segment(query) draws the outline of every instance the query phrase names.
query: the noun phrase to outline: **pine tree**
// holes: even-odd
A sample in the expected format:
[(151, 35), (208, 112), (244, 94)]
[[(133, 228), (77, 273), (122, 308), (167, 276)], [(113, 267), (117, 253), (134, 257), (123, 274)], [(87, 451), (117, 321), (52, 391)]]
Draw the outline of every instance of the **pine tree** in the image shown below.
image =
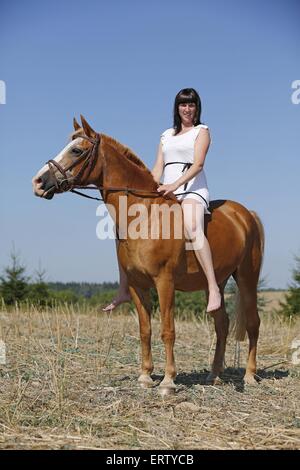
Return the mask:
[(295, 317), (296, 315), (300, 315), (300, 257), (295, 256), (296, 266), (292, 272), (292, 277), (293, 281), (289, 286), (288, 291), (283, 302), (280, 302), (280, 306), (279, 313), (289, 317)]
[(0, 295), (3, 299), (6, 304), (11, 305), (15, 303), (23, 300), (26, 298), (28, 291), (28, 284), (29, 278), (25, 275), (26, 267), (22, 265), (19, 259), (19, 256), (16, 252), (14, 246), (10, 255), (11, 261), (11, 265), (4, 268), (4, 276), (0, 276)]
[(48, 285), (45, 280), (46, 271), (41, 268), (41, 264), (39, 261), (39, 266), (35, 273), (36, 278), (36, 282), (30, 285), (28, 296), (28, 299), (30, 302), (43, 307), (47, 305), (51, 302), (51, 298), (49, 289)]

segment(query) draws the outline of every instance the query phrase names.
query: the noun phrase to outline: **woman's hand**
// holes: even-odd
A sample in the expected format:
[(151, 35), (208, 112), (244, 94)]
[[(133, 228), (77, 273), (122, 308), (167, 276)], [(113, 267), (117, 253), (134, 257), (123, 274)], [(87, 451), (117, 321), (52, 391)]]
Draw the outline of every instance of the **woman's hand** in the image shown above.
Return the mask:
[(177, 183), (172, 183), (174, 184), (170, 184), (160, 185), (157, 189), (157, 191), (161, 193), (161, 192), (163, 193), (162, 196), (165, 196), (171, 193), (177, 189), (179, 187), (175, 184)]

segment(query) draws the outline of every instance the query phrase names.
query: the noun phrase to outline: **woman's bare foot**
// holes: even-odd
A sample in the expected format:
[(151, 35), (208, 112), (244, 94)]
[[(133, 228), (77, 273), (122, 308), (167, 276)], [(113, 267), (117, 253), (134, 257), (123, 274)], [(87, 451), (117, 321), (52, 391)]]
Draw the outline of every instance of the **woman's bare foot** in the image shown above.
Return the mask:
[(111, 311), (115, 309), (116, 307), (125, 302), (130, 302), (132, 299), (130, 293), (121, 293), (117, 295), (117, 296), (110, 304), (103, 308), (102, 307), (102, 311), (106, 312), (107, 311)]
[(221, 295), (219, 289), (210, 289), (209, 292), (209, 301), (208, 303), (206, 312), (209, 313), (214, 312), (212, 311), (218, 310), (221, 306), (221, 302), (222, 300)]

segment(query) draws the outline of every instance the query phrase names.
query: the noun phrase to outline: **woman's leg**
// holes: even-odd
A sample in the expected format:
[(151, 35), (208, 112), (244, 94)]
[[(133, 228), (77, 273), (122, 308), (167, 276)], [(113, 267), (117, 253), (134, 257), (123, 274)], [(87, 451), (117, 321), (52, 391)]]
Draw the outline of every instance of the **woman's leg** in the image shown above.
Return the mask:
[[(114, 309), (119, 305), (122, 303), (132, 301), (131, 296), (129, 290), (127, 276), (122, 267), (118, 258), (119, 276), (119, 287), (116, 298), (108, 305), (104, 308), (101, 310), (106, 311), (110, 311)], [(118, 254), (118, 244), (119, 242), (116, 238), (116, 251)]]
[(187, 235), (190, 239), (197, 258), (206, 276), (208, 284), (209, 296), (207, 308), (207, 312), (211, 312), (220, 308), (221, 304), (221, 295), (216, 281), (210, 247), (207, 239), (204, 234), (204, 208), (201, 203), (193, 199), (189, 198), (184, 200), (182, 203), (182, 207), (184, 216), (184, 225)]

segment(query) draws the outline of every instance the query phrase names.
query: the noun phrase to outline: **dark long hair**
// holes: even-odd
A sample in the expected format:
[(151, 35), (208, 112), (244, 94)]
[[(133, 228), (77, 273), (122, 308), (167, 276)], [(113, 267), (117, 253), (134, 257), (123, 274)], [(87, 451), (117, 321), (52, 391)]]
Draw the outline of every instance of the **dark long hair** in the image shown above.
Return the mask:
[(181, 131), (182, 125), (181, 119), (178, 110), (179, 104), (186, 103), (196, 103), (196, 112), (194, 120), (194, 126), (201, 124), (201, 110), (202, 110), (200, 97), (196, 90), (192, 88), (186, 88), (181, 90), (177, 94), (175, 98), (173, 115), (174, 119), (174, 122), (173, 126), (175, 131), (175, 135)]

